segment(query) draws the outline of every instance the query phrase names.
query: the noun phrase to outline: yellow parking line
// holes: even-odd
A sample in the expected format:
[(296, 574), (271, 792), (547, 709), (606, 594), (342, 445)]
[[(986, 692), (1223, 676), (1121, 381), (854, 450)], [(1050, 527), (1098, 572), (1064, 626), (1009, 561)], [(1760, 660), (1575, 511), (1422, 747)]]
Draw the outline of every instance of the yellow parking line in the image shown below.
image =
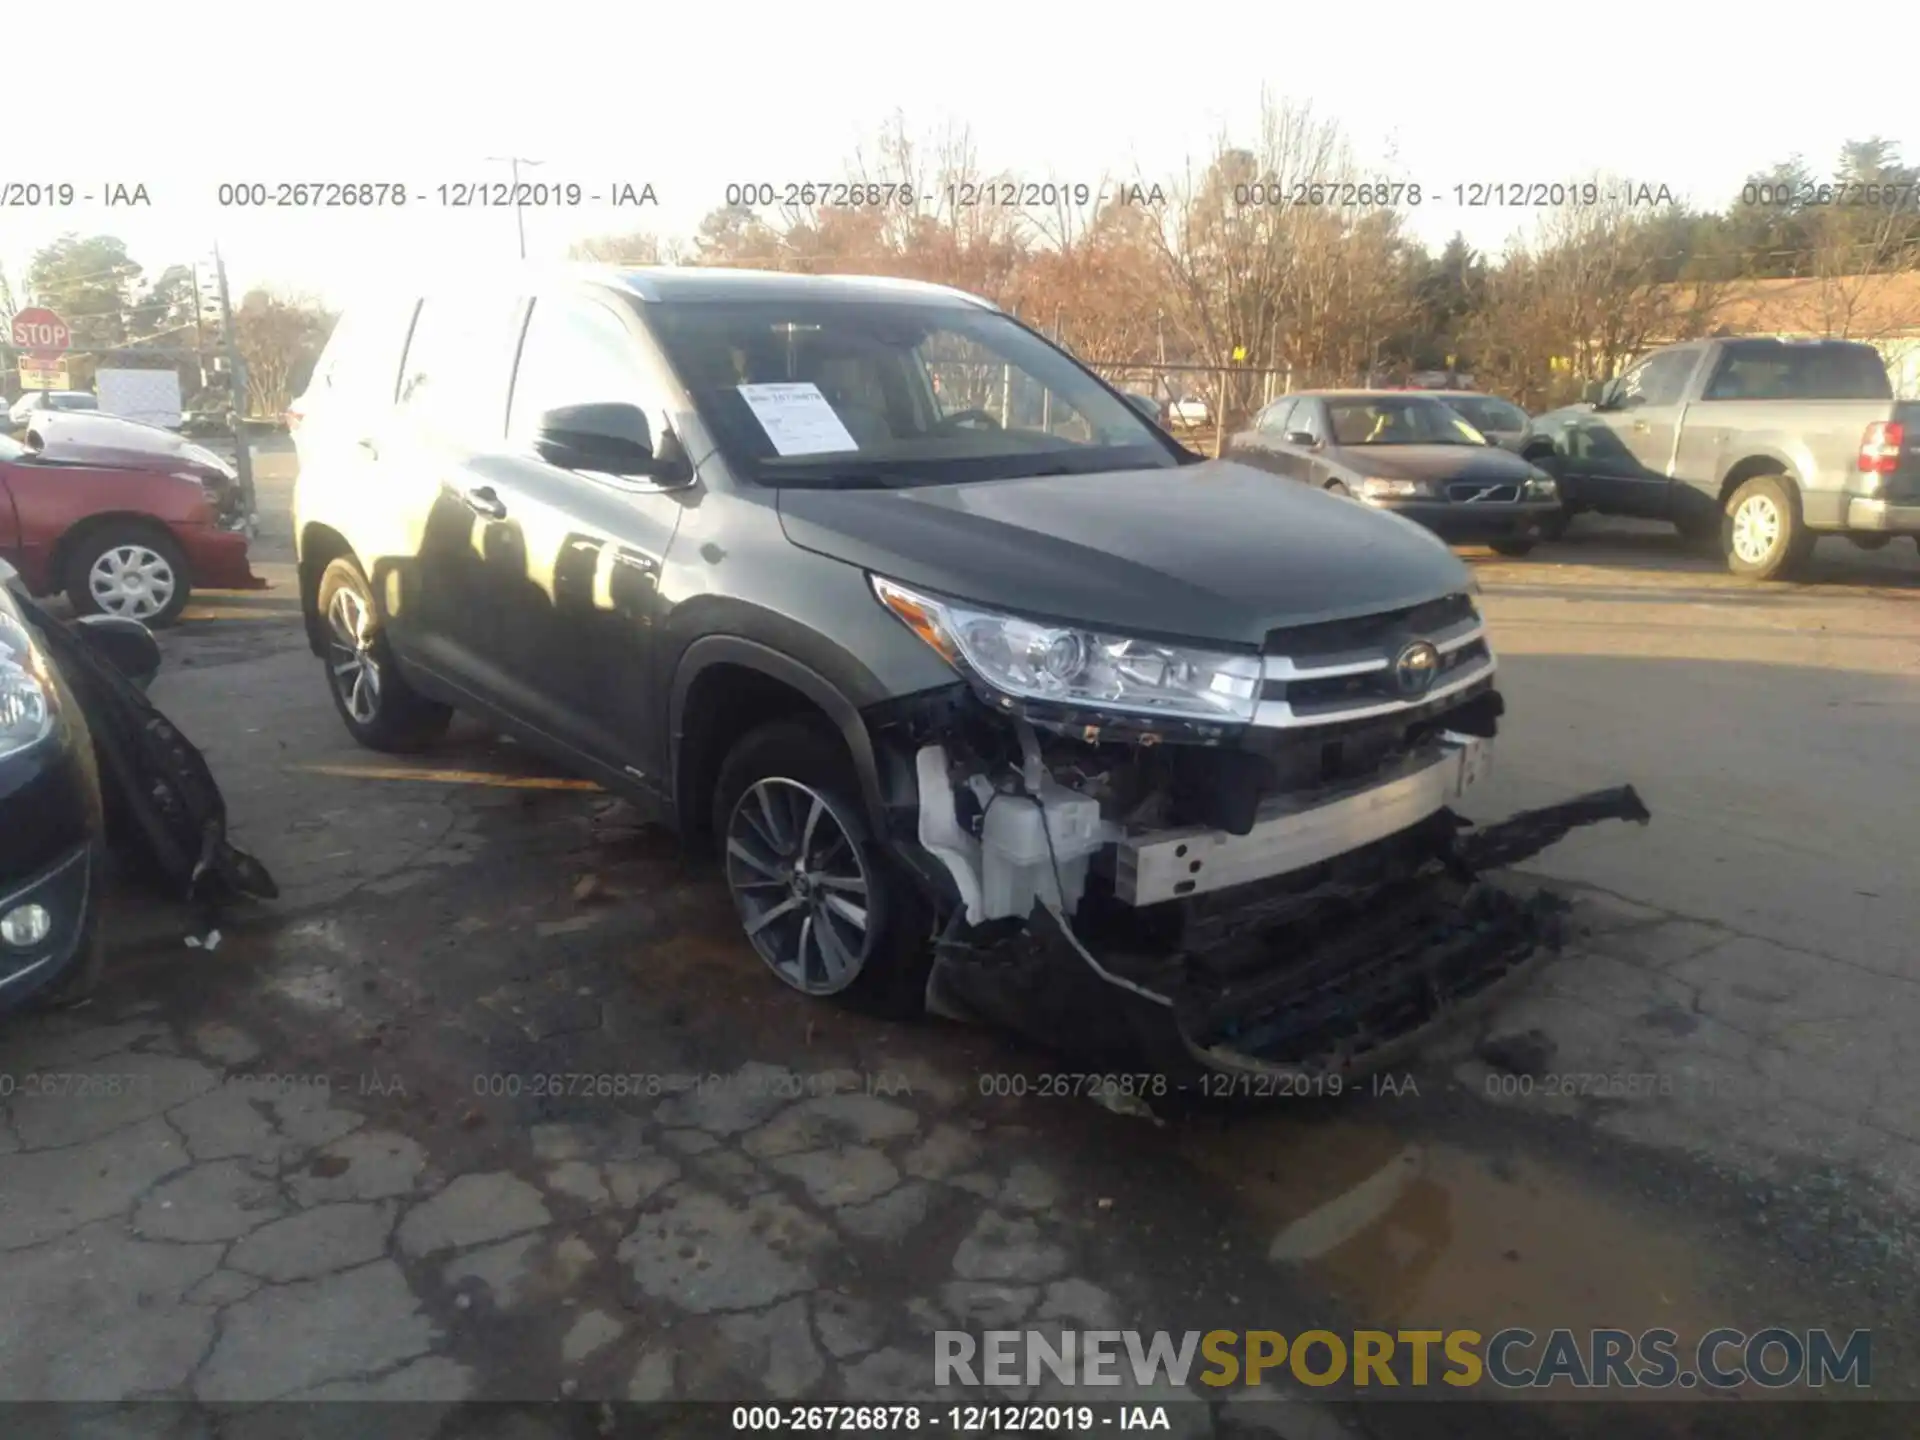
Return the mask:
[(345, 765), (305, 764), (288, 767), (303, 772), (343, 778), (381, 780), (406, 780), (447, 784), (491, 786), (496, 788), (556, 790), (598, 792), (603, 788), (592, 781), (567, 777), (515, 776), (463, 770)]

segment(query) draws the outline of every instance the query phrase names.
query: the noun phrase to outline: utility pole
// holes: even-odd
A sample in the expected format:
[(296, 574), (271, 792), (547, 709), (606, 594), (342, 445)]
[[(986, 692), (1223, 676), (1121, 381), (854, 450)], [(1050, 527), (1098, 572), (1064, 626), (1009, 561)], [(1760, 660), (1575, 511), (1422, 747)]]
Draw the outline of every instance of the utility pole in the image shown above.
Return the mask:
[[(205, 356), (206, 344), (204, 325), (204, 304), (199, 277), (199, 265), (196, 261), (190, 268), (194, 298), (194, 318), (196, 338), (196, 364), (199, 380), (199, 390), (204, 391), (207, 385)], [(198, 405), (198, 393), (194, 402)]]
[(214, 258), (222, 322), (221, 327), (229, 374), (234, 432), (236, 440), (238, 478), (250, 524), (256, 518), (257, 504), (250, 450), (244, 423), (247, 407), (246, 383), (243, 363), (239, 351), (227, 275), (222, 258), (216, 244)]
[(514, 209), (518, 238), (519, 258), (525, 261), (526, 255), (522, 198), (520, 188), (520, 166), (537, 167), (545, 162), (520, 156), (501, 157), (487, 157), (488, 163), (508, 163), (511, 167)]

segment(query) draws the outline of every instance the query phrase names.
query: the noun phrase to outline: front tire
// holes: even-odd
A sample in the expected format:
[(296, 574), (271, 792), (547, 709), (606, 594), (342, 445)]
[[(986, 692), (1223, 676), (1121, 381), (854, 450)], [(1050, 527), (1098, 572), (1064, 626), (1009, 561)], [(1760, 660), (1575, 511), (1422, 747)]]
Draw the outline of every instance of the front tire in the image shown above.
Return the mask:
[(1796, 492), (1783, 476), (1765, 473), (1746, 481), (1730, 496), (1721, 519), (1721, 543), (1728, 567), (1733, 574), (1757, 580), (1787, 578), (1808, 558), (1814, 538), (1802, 522)]
[(1534, 550), (1538, 536), (1529, 533), (1496, 536), (1489, 541), (1490, 548), (1500, 555), (1512, 557), (1522, 557)]
[(921, 1013), (932, 959), (928, 907), (868, 827), (855, 774), (842, 741), (822, 724), (781, 721), (754, 730), (737, 743), (723, 765), (715, 787), (712, 822), (725, 877), (749, 943), (777, 978), (805, 994), (896, 1019)]
[(368, 748), (388, 754), (420, 750), (439, 738), (450, 725), (451, 708), (423, 697), (408, 684), (395, 665), (387, 638), (379, 628), (370, 586), (356, 562), (343, 556), (330, 563), (322, 575), (316, 599), (326, 632), (325, 660), (329, 694), (354, 740)]
[(142, 521), (113, 521), (90, 529), (72, 542), (66, 561), (65, 594), (78, 615), (108, 614), (138, 620), (154, 629), (172, 625), (187, 605), (191, 592), (189, 568), (174, 538), (160, 525)]
[(1343, 498), (1352, 498), (1352, 492), (1343, 482), (1336, 480), (1328, 482), (1324, 487), (1326, 493)]

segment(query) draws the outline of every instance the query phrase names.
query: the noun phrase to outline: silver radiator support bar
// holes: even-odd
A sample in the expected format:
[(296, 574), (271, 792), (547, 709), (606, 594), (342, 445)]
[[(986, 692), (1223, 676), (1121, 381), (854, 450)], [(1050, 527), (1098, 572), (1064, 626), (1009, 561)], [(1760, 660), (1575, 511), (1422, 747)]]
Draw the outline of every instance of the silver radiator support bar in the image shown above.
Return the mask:
[(1262, 806), (1253, 829), (1243, 837), (1197, 827), (1152, 832), (1117, 842), (1115, 886), (1118, 899), (1137, 907), (1225, 889), (1298, 871), (1372, 844), (1422, 821), (1457, 799), (1491, 770), (1492, 741), (1447, 731), (1435, 746), (1407, 757), (1397, 774), (1375, 775), (1356, 785), (1272, 798)]

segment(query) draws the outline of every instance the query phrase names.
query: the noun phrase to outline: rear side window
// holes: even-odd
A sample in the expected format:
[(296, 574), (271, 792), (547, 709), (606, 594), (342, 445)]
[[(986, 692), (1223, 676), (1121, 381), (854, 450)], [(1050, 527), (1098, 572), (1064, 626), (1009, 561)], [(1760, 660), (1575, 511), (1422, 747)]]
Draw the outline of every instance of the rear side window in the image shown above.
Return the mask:
[(1863, 345), (1778, 345), (1730, 346), (1723, 355), (1703, 398), (1710, 400), (1890, 400), (1893, 391), (1880, 353)]
[(392, 405), (401, 361), (414, 315), (415, 302), (395, 302), (379, 305), (365, 305), (349, 309), (336, 324), (308, 390), (312, 398), (325, 397), (325, 404), (375, 409)]
[(429, 296), (421, 303), (402, 368), (398, 404), (416, 421), (443, 438), (475, 443), (501, 440), (505, 434), (507, 399), (524, 311), (524, 300), (462, 296)]

